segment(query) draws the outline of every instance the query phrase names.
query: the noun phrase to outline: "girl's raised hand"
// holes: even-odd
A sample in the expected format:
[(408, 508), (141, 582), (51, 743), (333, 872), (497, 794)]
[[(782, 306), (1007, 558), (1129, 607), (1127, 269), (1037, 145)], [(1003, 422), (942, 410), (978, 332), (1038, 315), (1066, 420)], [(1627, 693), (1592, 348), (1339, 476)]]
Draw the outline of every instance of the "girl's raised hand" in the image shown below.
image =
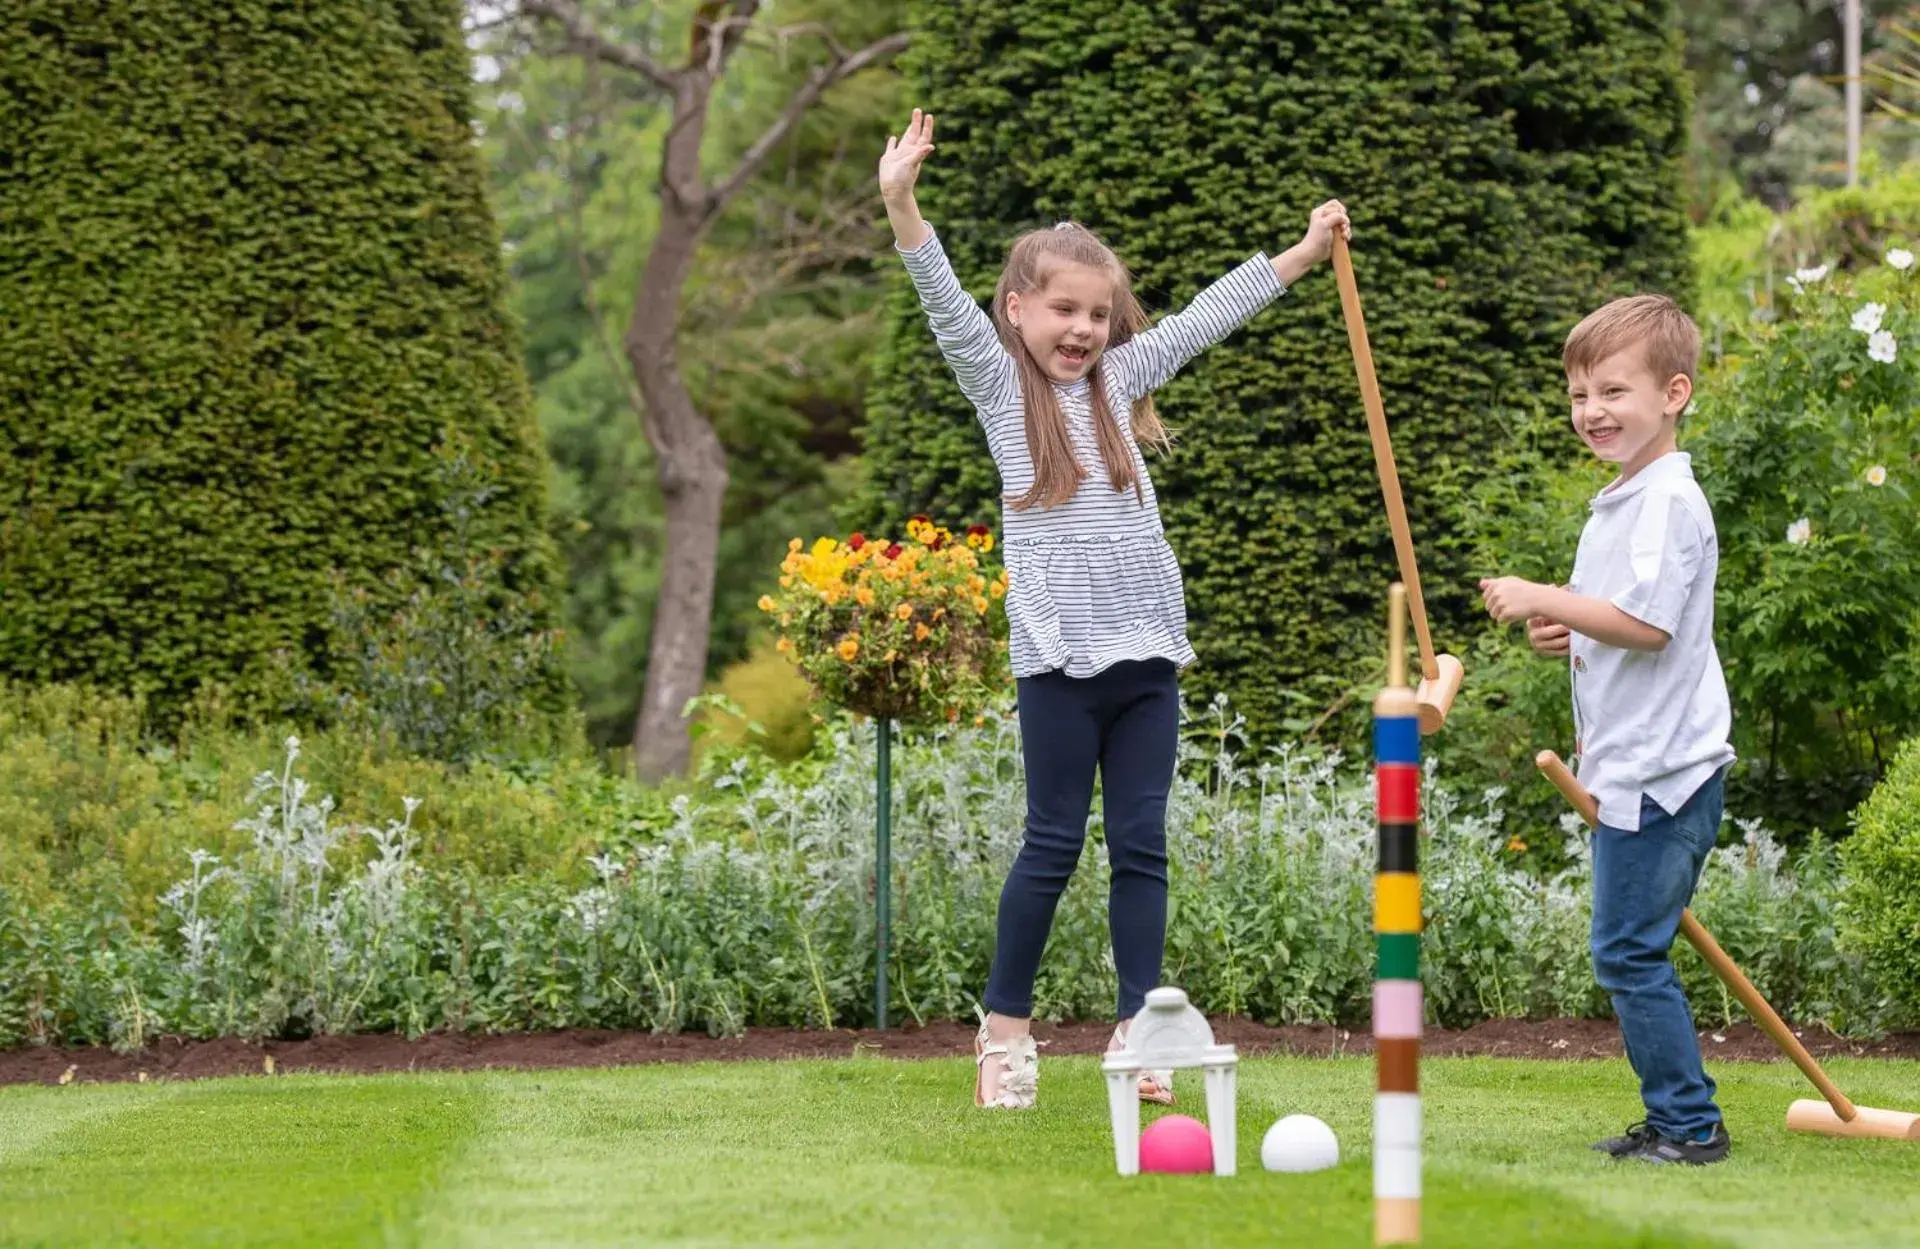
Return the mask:
[(1351, 225), (1344, 205), (1339, 200), (1329, 200), (1314, 209), (1310, 217), (1309, 226), (1301, 245), (1313, 263), (1323, 262), (1330, 256), (1335, 229), (1346, 239), (1351, 239)]
[(921, 164), (934, 149), (932, 141), (934, 117), (916, 108), (909, 124), (900, 136), (890, 136), (877, 168), (882, 199), (890, 202), (898, 198), (911, 196)]

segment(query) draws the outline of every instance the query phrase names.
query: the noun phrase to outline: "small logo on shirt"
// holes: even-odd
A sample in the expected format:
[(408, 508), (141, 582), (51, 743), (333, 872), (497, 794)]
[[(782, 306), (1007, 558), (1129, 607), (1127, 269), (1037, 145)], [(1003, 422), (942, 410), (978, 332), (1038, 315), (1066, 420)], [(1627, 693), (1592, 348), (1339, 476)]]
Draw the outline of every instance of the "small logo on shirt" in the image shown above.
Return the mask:
[(1586, 672), (1587, 666), (1583, 656), (1575, 655), (1572, 662), (1573, 671), (1577, 674), (1582, 674)]

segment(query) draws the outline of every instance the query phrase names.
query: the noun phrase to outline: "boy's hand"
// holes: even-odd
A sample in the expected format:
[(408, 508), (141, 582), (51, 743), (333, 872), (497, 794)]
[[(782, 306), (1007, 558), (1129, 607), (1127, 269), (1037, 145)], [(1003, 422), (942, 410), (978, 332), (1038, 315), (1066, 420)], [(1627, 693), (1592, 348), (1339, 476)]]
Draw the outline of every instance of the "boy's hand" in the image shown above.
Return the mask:
[(920, 167), (927, 155), (934, 150), (932, 139), (935, 117), (916, 108), (907, 127), (900, 136), (890, 136), (878, 167), (878, 177), (883, 201), (890, 204), (912, 196)]
[(1310, 263), (1317, 264), (1327, 260), (1331, 252), (1335, 230), (1344, 238), (1350, 240), (1352, 231), (1346, 210), (1339, 200), (1330, 200), (1313, 209), (1308, 228), (1299, 246), (1304, 256)]
[(1570, 631), (1567, 626), (1544, 616), (1535, 615), (1528, 618), (1527, 625), (1529, 643), (1537, 654), (1551, 658), (1564, 658), (1570, 654)]
[(1639, 652), (1656, 653), (1665, 649), (1672, 637), (1666, 631), (1629, 615), (1607, 599), (1578, 594), (1569, 587), (1538, 584), (1514, 577), (1483, 579), (1479, 584), (1488, 612), (1502, 624), (1526, 620), (1530, 645), (1542, 655), (1561, 657), (1570, 653), (1570, 632), (1576, 632), (1596, 643)]
[(1480, 580), (1479, 585), (1485, 606), (1493, 618), (1502, 623), (1510, 623), (1545, 614), (1539, 608), (1539, 593), (1548, 588), (1516, 577), (1500, 577)]

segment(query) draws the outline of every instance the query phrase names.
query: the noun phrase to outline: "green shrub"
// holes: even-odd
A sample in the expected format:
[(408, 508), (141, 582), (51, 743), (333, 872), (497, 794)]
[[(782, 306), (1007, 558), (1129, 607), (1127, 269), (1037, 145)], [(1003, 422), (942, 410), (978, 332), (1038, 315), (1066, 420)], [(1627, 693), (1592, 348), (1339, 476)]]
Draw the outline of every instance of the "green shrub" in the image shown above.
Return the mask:
[[(1557, 357), (1565, 332), (1604, 297), (1643, 287), (1690, 295), (1679, 169), (1688, 107), (1669, 3), (1554, 2), (1468, 8), (1390, 0), (1357, 14), (1345, 5), (1195, 5), (1167, 0), (1012, 0), (998, 5), (928, 4), (907, 65), (914, 100), (938, 114), (940, 149), (926, 168), (922, 201), (970, 292), (990, 291), (1015, 233), (1068, 216), (1090, 224), (1131, 265), (1142, 300), (1161, 311), (1181, 304), (1252, 251), (1290, 246), (1315, 202), (1337, 194), (1354, 212), (1356, 266), (1438, 642), (1458, 648), (1479, 620), (1468, 518), (1475, 483), (1539, 465), (1502, 459), (1498, 450), (1560, 418), (1533, 411), (1531, 400), (1562, 391)], [(1198, 664), (1187, 683), (1198, 696), (1227, 690), (1263, 741), (1352, 694), (1355, 673), (1378, 664), (1381, 606), (1395, 567), (1334, 284), (1324, 269), (1165, 389), (1161, 406), (1183, 443), (1153, 469), (1170, 538), (1184, 565)], [(867, 414), (867, 487), (848, 510), (851, 527), (891, 533), (913, 512), (996, 524), (998, 483), (983, 440), (898, 270)]]
[[(64, 686), (32, 687), (0, 683), (0, 885), (29, 900), (107, 894), (136, 928), (155, 921), (154, 899), (183, 874), (195, 849), (230, 857), (249, 841), (235, 826), (252, 780), (281, 763), (285, 740), (270, 730), (224, 726), (214, 718), (187, 721), (178, 736), (159, 736), (136, 699)], [(394, 753), (383, 743), (341, 729), (315, 734), (303, 745), (303, 765), (314, 786), (336, 796), (341, 821), (371, 823), (416, 797), (423, 804), (411, 827), (423, 851), (444, 867), (493, 877), (533, 871), (566, 879), (589, 850), (613, 836), (642, 834), (669, 822), (668, 797), (612, 774), (585, 753), (563, 754), (547, 762), (477, 763), (465, 768)]]
[[(1776, 320), (1755, 323), (1730, 348), (1724, 371), (1698, 400), (1698, 428), (1688, 443), (1714, 511), (1721, 552), (1717, 632), (1736, 715), (1736, 745), (1750, 762), (1747, 772), (1776, 801), (1797, 804), (1794, 787), (1807, 791), (1807, 809), (1766, 813), (1777, 827), (1801, 820), (1841, 831), (1844, 811), (1856, 803), (1901, 737), (1920, 718), (1920, 388), (1920, 270), (1861, 265), (1851, 272), (1835, 271), (1781, 300)], [(1875, 338), (1853, 326), (1870, 302), (1882, 310)], [(1831, 792), (1843, 801), (1823, 811), (1813, 800)], [(1895, 352), (1891, 362), (1874, 358), (1874, 342)]]
[(1841, 946), (1862, 956), (1894, 1017), (1909, 1024), (1920, 1019), (1920, 736), (1907, 741), (1884, 779), (1855, 815), (1855, 831), (1839, 851), (1847, 879), (1839, 906)]
[(255, 707), (283, 649), (325, 668), (329, 572), (395, 606), (410, 589), (385, 582), (417, 546), (443, 546), (448, 531), (430, 473), (435, 444), (456, 431), (499, 468), (501, 497), (485, 540), (502, 552), (502, 579), (515, 588), (550, 590), (553, 562), (542, 529), (544, 470), (469, 116), (470, 68), (458, 0), (342, 0), (338, 3), (23, 0), (0, 15), (0, 160), (9, 224), (0, 270), (0, 674), (31, 681), (67, 681), (142, 693), (150, 716), (174, 722), (203, 683), (224, 683), (242, 707)]
[(83, 895), (102, 883), (122, 889), (136, 914), (150, 917), (154, 898), (179, 874), (190, 847), (226, 852), (239, 841), (230, 831), (252, 759), (229, 774), (218, 768), (167, 769), (149, 754), (144, 739), (144, 708), (137, 699), (59, 686), (36, 688), (0, 683), (0, 883), (42, 902), (55, 894)]
[(776, 650), (772, 640), (763, 636), (751, 646), (747, 658), (726, 668), (709, 691), (726, 701), (724, 706), (706, 706), (695, 719), (701, 730), (695, 753), (703, 755), (714, 746), (738, 748), (754, 743), (771, 758), (787, 763), (805, 756), (813, 745), (822, 708), (810, 686), (791, 661)]

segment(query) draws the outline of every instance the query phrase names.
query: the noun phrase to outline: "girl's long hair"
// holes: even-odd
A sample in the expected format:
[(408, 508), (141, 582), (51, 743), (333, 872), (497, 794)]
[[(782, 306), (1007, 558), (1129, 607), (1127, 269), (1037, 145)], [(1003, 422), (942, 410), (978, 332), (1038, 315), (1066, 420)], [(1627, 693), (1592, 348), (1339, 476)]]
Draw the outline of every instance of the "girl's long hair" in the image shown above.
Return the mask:
[[(1090, 231), (1074, 222), (1031, 231), (1015, 239), (995, 291), (992, 318), (1004, 347), (1016, 362), (1023, 399), (1026, 439), (1035, 475), (1030, 489), (1009, 504), (1016, 510), (1057, 506), (1071, 500), (1088, 474), (1075, 455), (1054, 384), (1034, 358), (1008, 317), (1008, 296), (1017, 291), (1024, 296), (1042, 290), (1053, 273), (1065, 265), (1076, 264), (1111, 274), (1114, 292), (1107, 350), (1126, 342), (1147, 327), (1146, 315), (1132, 291), (1130, 275), (1115, 253)], [(1130, 453), (1115, 418), (1095, 356), (1089, 371), (1089, 398), (1096, 443), (1111, 488), (1117, 492), (1131, 488), (1142, 503), (1145, 495)], [(1167, 452), (1172, 439), (1160, 421), (1150, 395), (1134, 400), (1129, 419), (1136, 443)]]

